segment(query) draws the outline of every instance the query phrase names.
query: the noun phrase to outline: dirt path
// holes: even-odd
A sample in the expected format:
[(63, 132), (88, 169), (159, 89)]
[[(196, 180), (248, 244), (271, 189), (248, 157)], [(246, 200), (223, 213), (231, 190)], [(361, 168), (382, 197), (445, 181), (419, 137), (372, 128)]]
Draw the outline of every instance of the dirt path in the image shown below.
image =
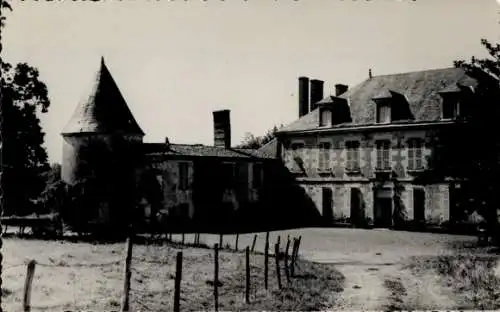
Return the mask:
[(385, 304), (385, 298), (387, 297), (388, 293), (383, 285), (383, 280), (379, 278), (377, 273), (371, 266), (361, 265), (341, 265), (335, 267), (345, 276), (346, 280), (344, 287), (344, 291), (341, 294), (341, 296), (336, 305), (335, 309), (346, 310), (376, 310)]
[(402, 268), (400, 263), (389, 264), (337, 264), (336, 267), (346, 278), (345, 286), (340, 298), (336, 301), (336, 306), (331, 308), (346, 310), (380, 310), (384, 309), (397, 310), (424, 309), (449, 309), (456, 306), (452, 294), (442, 287), (436, 277), (430, 273), (420, 276), (416, 276), (408, 270)]

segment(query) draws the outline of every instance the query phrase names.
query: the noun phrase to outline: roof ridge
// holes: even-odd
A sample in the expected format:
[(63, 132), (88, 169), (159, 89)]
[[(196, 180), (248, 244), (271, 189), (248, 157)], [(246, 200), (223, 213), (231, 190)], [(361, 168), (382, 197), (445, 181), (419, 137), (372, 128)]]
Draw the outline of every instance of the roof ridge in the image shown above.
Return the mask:
[[(440, 71), (447, 70), (455, 69), (459, 70), (463, 70), (463, 69), (452, 66), (448, 67), (436, 68), (429, 69), (425, 69), (412, 71), (407, 71), (398, 73), (394, 73), (378, 75), (373, 75), (371, 79), (376, 78), (377, 77), (381, 77), (394, 76), (401, 75), (416, 74), (426, 72)], [(370, 79), (371, 78), (369, 78), (365, 80), (365, 81)]]

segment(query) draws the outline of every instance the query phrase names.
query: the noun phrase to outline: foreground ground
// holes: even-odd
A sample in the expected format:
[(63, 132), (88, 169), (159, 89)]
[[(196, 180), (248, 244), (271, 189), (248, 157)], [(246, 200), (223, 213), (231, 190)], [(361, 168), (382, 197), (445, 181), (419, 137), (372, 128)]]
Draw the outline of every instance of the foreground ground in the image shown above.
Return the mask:
[[(279, 235), (283, 246), (287, 236), (294, 237), (302, 236), (300, 252), (303, 259), (298, 270), (299, 276), (288, 285), (283, 275), (284, 290), (277, 291), (274, 261), (270, 261), (270, 286), (268, 292), (263, 288), (262, 255), (252, 255), (252, 284), (251, 305), (244, 304), (244, 253), (221, 252), (221, 270), (220, 308), (227, 310), (311, 310), (450, 309), (500, 309), (500, 275), (498, 267), (498, 256), (490, 250), (475, 248), (475, 237), (379, 230), (332, 229), (306, 229), (296, 231), (272, 232), (270, 238), (273, 244)], [(78, 243), (23, 240), (12, 238), (4, 242), (3, 307), (6, 311), (19, 311), (26, 267), (23, 263), (30, 258), (40, 262), (36, 269), (32, 299), (32, 311), (43, 311), (87, 309), (98, 310), (118, 309), (123, 284), (122, 280), (124, 244), (97, 245)], [(134, 249), (131, 300), (133, 310), (150, 311), (171, 310), (175, 270), (175, 253), (181, 249), (167, 246), (137, 245)], [(184, 255), (181, 306), (185, 310), (208, 310), (214, 307), (211, 282), (213, 278), (213, 252), (206, 249), (183, 248)], [(252, 245), (253, 234), (239, 236), (239, 249)], [(201, 242), (211, 246), (220, 241), (218, 236), (201, 234)], [(235, 249), (235, 236), (224, 236), (223, 246)], [(263, 251), (265, 233), (259, 233), (255, 249)], [(194, 236), (186, 234), (185, 243), (191, 243)], [(181, 235), (174, 235), (174, 240), (181, 241)]]

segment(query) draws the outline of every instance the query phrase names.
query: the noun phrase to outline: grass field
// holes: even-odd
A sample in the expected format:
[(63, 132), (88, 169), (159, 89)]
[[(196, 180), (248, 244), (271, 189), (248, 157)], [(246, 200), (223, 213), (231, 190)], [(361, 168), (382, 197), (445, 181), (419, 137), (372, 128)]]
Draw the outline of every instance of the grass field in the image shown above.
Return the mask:
[[(118, 310), (123, 286), (124, 244), (95, 245), (86, 243), (74, 243), (14, 239), (5, 239), (5, 254), (3, 278), (3, 308), (7, 311), (19, 311), (21, 307), (22, 292), (26, 268), (25, 262), (34, 258), (37, 262), (32, 294), (32, 311), (79, 310)], [(295, 276), (288, 284), (283, 269), (283, 261), (281, 268), (282, 290), (278, 289), (276, 273), (275, 258), (269, 258), (269, 287), (267, 292), (264, 288), (264, 256), (251, 254), (251, 304), (245, 304), (245, 253), (226, 250), (221, 250), (219, 258), (220, 271), (219, 308), (225, 310), (321, 310), (334, 305), (338, 294), (343, 288), (344, 277), (331, 265), (314, 263), (300, 259)], [(133, 250), (131, 290), (130, 295), (131, 308), (135, 311), (168, 311), (173, 309), (175, 266), (175, 259), (178, 251), (183, 251), (183, 267), (181, 289), (181, 311), (212, 310), (214, 305), (213, 288), (214, 260), (212, 249), (161, 245), (135, 245)]]
[[(277, 291), (274, 259), (270, 259), (269, 291), (265, 291), (263, 285), (263, 255), (252, 255), (252, 289), (250, 306), (244, 303), (244, 252), (220, 251), (220, 272), (222, 284), (220, 291), (220, 310), (363, 310), (398, 309), (500, 309), (499, 287), (500, 277), (499, 255), (489, 248), (475, 248), (476, 237), (380, 230), (337, 229), (305, 229), (292, 231), (272, 232), (270, 236), (271, 247), (280, 234), (282, 247), (286, 237), (302, 237), (298, 275), (289, 286), (282, 274), (284, 289)], [(38, 261), (33, 286), (32, 303), (33, 311), (52, 311), (65, 309), (118, 310), (123, 286), (123, 273), (124, 243), (103, 245), (8, 238), (4, 240), (3, 307), (5, 311), (18, 311), (21, 306), (21, 296), (26, 267), (23, 263), (30, 259)], [(167, 311), (172, 309), (176, 252), (182, 249), (173, 246), (135, 245), (133, 254), (131, 305), (134, 310), (149, 311)], [(199, 248), (183, 248), (184, 258), (181, 301), (181, 310), (208, 310), (213, 308), (213, 287), (206, 282), (213, 280), (213, 250)], [(239, 250), (252, 244), (253, 234), (239, 236)], [(219, 241), (219, 236), (202, 234), (201, 242), (211, 246)], [(263, 252), (265, 233), (258, 233), (256, 251)], [(236, 236), (224, 236), (223, 246), (234, 248)], [(186, 234), (185, 241), (191, 243), (194, 236)], [(181, 235), (174, 235), (174, 240), (181, 241)]]

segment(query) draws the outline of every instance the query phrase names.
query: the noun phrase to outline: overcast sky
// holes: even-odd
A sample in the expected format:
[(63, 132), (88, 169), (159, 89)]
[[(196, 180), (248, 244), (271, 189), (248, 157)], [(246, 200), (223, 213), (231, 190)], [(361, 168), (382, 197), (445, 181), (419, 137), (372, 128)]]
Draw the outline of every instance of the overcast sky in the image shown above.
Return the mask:
[(344, 83), (352, 87), (367, 78), (369, 67), (376, 75), (453, 66), (454, 59), (469, 59), (472, 55), (485, 56), (479, 40), (483, 37), (500, 43), (500, 5), (494, 0), (298, 0), (259, 0), (157, 1), (138, 0), (97, 2), (81, 1), (14, 1), (13, 12), (7, 14), (7, 25), (2, 36), (5, 60), (12, 63), (26, 62), (39, 69), (41, 79), (47, 84), (51, 103), (49, 111), (42, 119), (50, 162), (60, 162), (62, 154), (62, 140), (60, 133), (91, 81), (102, 56), (141, 127), (146, 133), (145, 141), (163, 141), (167, 135), (172, 143), (213, 143), (212, 110), (231, 109), (232, 145), (239, 144), (247, 131), (261, 136), (275, 124), (287, 124), (298, 117), (297, 78), (302, 75), (325, 80), (325, 93), (331, 93), (334, 83)]

